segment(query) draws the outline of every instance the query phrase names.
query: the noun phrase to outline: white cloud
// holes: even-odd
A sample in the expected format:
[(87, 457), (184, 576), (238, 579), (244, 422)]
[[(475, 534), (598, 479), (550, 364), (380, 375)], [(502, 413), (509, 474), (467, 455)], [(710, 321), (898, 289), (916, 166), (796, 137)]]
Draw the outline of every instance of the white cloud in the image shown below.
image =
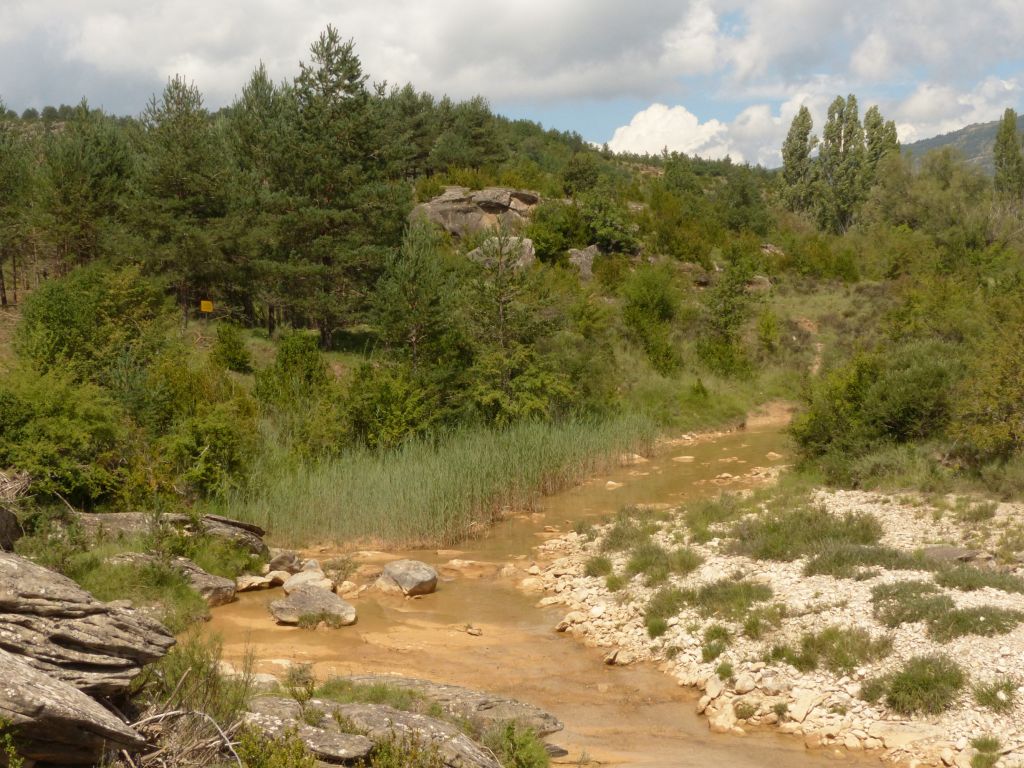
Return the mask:
[(712, 159), (724, 158), (729, 152), (727, 136), (728, 130), (726, 125), (714, 119), (701, 123), (695, 115), (682, 106), (669, 107), (663, 104), (656, 103), (636, 114), (628, 125), (617, 129), (608, 145), (615, 152), (649, 153), (653, 154), (665, 149)]

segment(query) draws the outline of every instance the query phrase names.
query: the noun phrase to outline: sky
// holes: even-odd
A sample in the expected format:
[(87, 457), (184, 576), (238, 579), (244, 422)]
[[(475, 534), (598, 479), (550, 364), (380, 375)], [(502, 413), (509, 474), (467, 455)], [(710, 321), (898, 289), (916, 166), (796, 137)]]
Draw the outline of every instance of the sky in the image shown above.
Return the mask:
[(370, 79), (404, 85), (459, 99), (482, 94), (497, 112), (578, 134), (618, 151), (659, 152), (664, 148), (696, 155), (775, 166), (788, 125), (802, 104), (810, 108), (819, 133), (829, 104), (837, 94), (856, 93), (862, 109), (877, 103), (885, 117), (896, 121), (901, 141), (908, 142), (998, 118), (1006, 107), (1024, 107), (1024, 4), (1019, 0), (845, 0), (519, 0), (510, 4), (473, 0), (7, 0), (0, 0), (0, 98), (13, 110), (87, 101), (116, 114), (137, 115), (173, 74), (181, 74), (198, 84), (210, 109), (230, 104), (260, 60), (276, 80), (292, 79), (315, 37), (330, 23), (353, 41)]

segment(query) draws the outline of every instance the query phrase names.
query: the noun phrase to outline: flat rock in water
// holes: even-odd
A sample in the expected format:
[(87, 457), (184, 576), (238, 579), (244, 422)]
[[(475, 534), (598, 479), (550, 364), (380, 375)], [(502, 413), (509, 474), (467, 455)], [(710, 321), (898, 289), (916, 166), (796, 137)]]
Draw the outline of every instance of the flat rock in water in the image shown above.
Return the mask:
[(91, 698), (71, 685), (48, 675), (30, 665), (28, 660), (0, 650), (0, 708), (4, 718), (16, 729), (18, 755), (29, 760), (64, 765), (89, 765), (97, 763), (108, 749), (138, 750), (145, 746), (144, 739)]
[(297, 625), (303, 616), (322, 615), (336, 618), (340, 624), (348, 626), (355, 623), (357, 616), (355, 607), (332, 592), (316, 586), (306, 585), (294, 591), (285, 598), (271, 602), (269, 606), (270, 612), (279, 623)]
[(357, 685), (384, 684), (388, 686), (412, 690), (431, 702), (437, 703), (447, 714), (460, 718), (479, 721), (488, 725), (514, 720), (529, 727), (541, 737), (563, 730), (563, 724), (553, 715), (535, 706), (509, 698), (452, 685), (442, 684), (420, 679), (389, 675), (355, 675), (342, 678)]
[(376, 586), (385, 591), (399, 591), (408, 596), (430, 594), (436, 590), (438, 575), (435, 569), (423, 562), (406, 559), (386, 563), (380, 578), (376, 581)]
[(161, 624), (122, 604), (100, 602), (69, 579), (12, 553), (0, 553), (0, 648), (21, 657), (30, 666), (91, 695), (104, 696), (124, 693), (143, 665), (159, 659), (174, 645), (175, 639)]
[(327, 757), (324, 752), (318, 752), (318, 741), (324, 733), (334, 736), (342, 735), (338, 722), (349, 724), (372, 743), (411, 738), (431, 744), (437, 748), (446, 768), (502, 768), (493, 755), (451, 724), (428, 716), (397, 710), (384, 705), (368, 704), (341, 704), (327, 700), (311, 699), (306, 706), (323, 711), (325, 715), (316, 726), (309, 726), (302, 718), (302, 709), (295, 701), (275, 697), (258, 697), (250, 703), (249, 721), (262, 726), (267, 719), (283, 730), (290, 726), (297, 728), (298, 734), (318, 757), (335, 761), (349, 758)]
[(328, 591), (333, 591), (334, 587), (334, 582), (325, 575), (322, 571), (316, 570), (304, 570), (291, 576), (283, 582), (282, 587), (286, 594), (290, 594), (299, 589), (308, 586), (315, 586)]
[[(209, 607), (215, 607), (229, 603), (235, 599), (236, 581), (206, 572), (192, 561), (183, 557), (175, 557), (166, 562), (169, 566), (183, 575), (193, 589), (201, 595)], [(129, 564), (136, 565), (155, 564), (161, 561), (155, 556), (145, 553), (123, 553), (110, 558), (106, 561), (113, 564)]]
[(267, 589), (274, 585), (274, 579), (270, 577), (270, 574), (264, 576), (247, 574), (238, 577), (235, 582), (236, 592), (246, 592)]

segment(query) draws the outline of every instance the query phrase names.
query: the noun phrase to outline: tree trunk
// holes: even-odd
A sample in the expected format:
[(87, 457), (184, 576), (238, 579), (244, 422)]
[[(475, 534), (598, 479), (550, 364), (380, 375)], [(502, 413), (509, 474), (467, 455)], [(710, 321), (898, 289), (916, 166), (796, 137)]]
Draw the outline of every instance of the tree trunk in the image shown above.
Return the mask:
[(0, 260), (0, 308), (6, 309), (8, 306), (8, 302), (5, 285), (4, 277), (2, 260)]

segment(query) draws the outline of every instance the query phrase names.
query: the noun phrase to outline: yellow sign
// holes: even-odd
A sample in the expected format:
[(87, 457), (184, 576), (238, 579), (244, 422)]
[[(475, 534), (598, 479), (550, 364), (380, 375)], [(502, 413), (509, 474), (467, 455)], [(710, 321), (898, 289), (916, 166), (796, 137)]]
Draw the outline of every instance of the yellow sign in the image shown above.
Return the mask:
[(213, 302), (209, 300), (200, 300), (200, 311), (204, 313), (212, 313), (213, 309)]

